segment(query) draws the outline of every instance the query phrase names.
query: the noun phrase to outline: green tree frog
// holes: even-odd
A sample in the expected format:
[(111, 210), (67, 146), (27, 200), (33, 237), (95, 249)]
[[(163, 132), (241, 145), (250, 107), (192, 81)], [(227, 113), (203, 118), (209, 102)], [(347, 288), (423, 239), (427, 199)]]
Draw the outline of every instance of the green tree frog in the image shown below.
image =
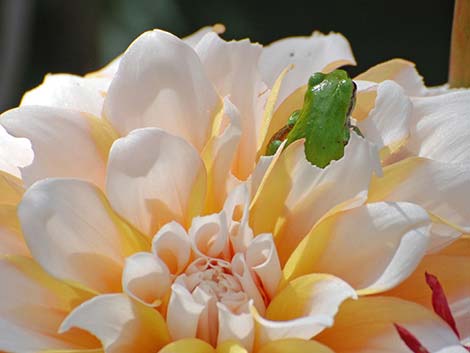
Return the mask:
[(286, 125), (277, 132), (271, 139), (268, 145), (266, 155), (273, 155), (285, 139), (286, 141), (285, 147), (298, 139), (305, 138), (305, 154), (308, 161), (321, 168), (325, 168), (332, 160), (337, 160), (343, 157), (345, 145), (349, 142), (351, 129), (362, 136), (358, 128), (351, 125), (350, 117), (355, 101), (356, 85), (344, 70), (336, 70), (328, 74), (316, 73), (310, 77), (302, 109), (293, 112), (289, 118)]

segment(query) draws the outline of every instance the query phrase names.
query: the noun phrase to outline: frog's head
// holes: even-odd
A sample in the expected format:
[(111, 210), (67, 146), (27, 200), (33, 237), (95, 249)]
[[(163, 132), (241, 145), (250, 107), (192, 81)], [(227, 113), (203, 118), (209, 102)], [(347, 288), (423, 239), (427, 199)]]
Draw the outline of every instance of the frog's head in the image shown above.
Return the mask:
[(325, 73), (319, 72), (313, 74), (309, 79), (307, 92), (312, 92), (321, 89), (321, 85), (332, 85), (338, 88), (338, 92), (342, 95), (348, 95), (342, 98), (350, 102), (347, 116), (350, 116), (355, 104), (357, 87), (355, 83), (349, 76), (347, 72), (343, 70), (338, 69), (329, 73)]

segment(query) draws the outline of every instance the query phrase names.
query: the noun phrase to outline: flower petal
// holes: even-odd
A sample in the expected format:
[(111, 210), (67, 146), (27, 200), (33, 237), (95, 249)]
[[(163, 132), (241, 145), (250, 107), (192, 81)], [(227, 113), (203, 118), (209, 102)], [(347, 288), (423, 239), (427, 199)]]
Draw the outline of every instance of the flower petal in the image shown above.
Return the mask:
[(401, 59), (393, 59), (374, 66), (356, 77), (355, 80), (364, 80), (379, 83), (386, 80), (392, 80), (398, 83), (405, 91), (408, 96), (420, 96), (424, 94), (425, 88), (422, 77), (420, 76), (415, 67), (415, 64), (409, 61)]
[(249, 353), (252, 351), (247, 351), (245, 348), (235, 341), (227, 341), (220, 344), (217, 347), (217, 353)]
[(406, 148), (418, 156), (424, 157), (438, 161), (450, 163), (463, 163), (470, 164), (470, 91), (463, 91), (453, 92), (437, 96), (417, 98), (413, 98), (413, 114), (410, 138)]
[(200, 258), (201, 257), (222, 258), (228, 260), (230, 253), (228, 238), (228, 227), (225, 214), (226, 213), (222, 212), (220, 213), (199, 217), (195, 217), (192, 221), (191, 227), (189, 230), (189, 236), (192, 243), (192, 248)]
[(247, 264), (257, 275), (262, 284), (263, 289), (265, 290), (269, 298), (272, 299), (276, 293), (279, 284), (282, 277), (282, 272), (276, 248), (271, 234), (261, 234), (254, 238), (247, 250), (245, 255)]
[(463, 237), (448, 247), (435, 254), (431, 254), (424, 257), (417, 268), (411, 276), (399, 286), (387, 292), (387, 295), (394, 296), (418, 303), (432, 310), (431, 291), (426, 284), (424, 275), (426, 271), (433, 274), (439, 279), (443, 287), (453, 315), (456, 321), (458, 330), (463, 340), (470, 339), (470, 237)]
[(232, 176), (231, 169), (241, 136), (241, 132), (240, 113), (237, 109), (226, 96), (224, 103), (222, 120), (220, 125), (223, 125), (223, 119), (225, 118), (229, 121), (222, 132), (215, 131), (203, 150), (202, 155), (208, 174), (208, 186), (205, 213), (214, 213), (219, 211), (222, 207), (230, 188), (229, 181)]
[(76, 177), (92, 182), (101, 187), (104, 183), (107, 153), (112, 142), (116, 137), (114, 132), (107, 126), (106, 122), (89, 115), (75, 111), (51, 107), (31, 106), (23, 106), (6, 112), (1, 116), (0, 123), (11, 135), (30, 138), (34, 152), (34, 162), (21, 170), (23, 180), (27, 186), (32, 185), (35, 181), (49, 177)]
[(257, 353), (334, 353), (331, 349), (317, 342), (309, 340), (293, 339), (286, 339), (282, 340), (278, 340), (270, 342), (263, 346)]
[[(378, 156), (375, 146), (353, 133), (345, 151), (345, 156), (338, 161), (334, 161), (323, 170), (309, 163), (305, 157), (303, 141), (296, 141), (283, 151), (268, 171), (252, 203), (250, 211), (250, 223), (255, 234), (264, 233), (272, 233), (276, 243), (281, 263), (284, 264), (291, 253), (302, 239), (321, 218), (336, 206), (337, 210), (354, 207), (364, 202), (371, 176), (374, 170), (380, 169)], [(344, 183), (345, 172), (348, 176), (348, 182)]]
[[(414, 203), (419, 205), (432, 215), (433, 225), (429, 250), (434, 251), (446, 244), (454, 237), (464, 232), (470, 232), (470, 210), (465, 192), (470, 189), (470, 167), (462, 164), (444, 163), (423, 158), (416, 157), (403, 160), (384, 168), (384, 176), (380, 178), (373, 178), (370, 185), (368, 202), (387, 201), (405, 201)], [(452, 233), (448, 229), (457, 230)]]
[(398, 284), (410, 275), (426, 252), (430, 225), (430, 220), (426, 212), (419, 206), (406, 203), (371, 203), (334, 215), (320, 223), (298, 246), (284, 268), (285, 279), (290, 280), (304, 274), (315, 272), (331, 273), (345, 280), (362, 294), (370, 294), (386, 290)]
[(171, 287), (172, 291), (168, 307), (167, 315), (166, 319), (171, 337), (175, 340), (186, 338), (193, 338), (197, 336), (199, 318), (205, 309), (205, 305), (196, 302), (192, 295), (185, 287), (178, 283), (174, 283)]
[(184, 271), (190, 259), (191, 253), (191, 243), (185, 229), (178, 223), (173, 221), (163, 226), (154, 237), (152, 243), (152, 250), (153, 254), (163, 261), (172, 275), (179, 275)]
[[(29, 165), (33, 161), (34, 153), (31, 147), (31, 142), (24, 138), (18, 138), (11, 135), (5, 130), (4, 126), (0, 125), (0, 171), (2, 178), (7, 173), (20, 178), (21, 173), (19, 168), (23, 168)], [(7, 113), (3, 113), (1, 116), (0, 123), (4, 123)]]
[(218, 346), (222, 343), (228, 341), (233, 340), (239, 343), (249, 352), (251, 352), (254, 340), (254, 322), (251, 313), (247, 313), (233, 314), (224, 304), (217, 303), (219, 330), (217, 340)]
[(220, 96), (230, 96), (230, 100), (239, 109), (242, 132), (236, 161), (232, 170), (237, 179), (246, 180), (251, 173), (255, 165), (258, 134), (260, 130), (261, 119), (268, 95), (262, 93), (267, 91), (266, 85), (262, 82), (258, 67), (258, 62), (262, 49), (261, 45), (252, 43), (248, 40), (226, 42), (214, 33), (209, 33), (203, 37), (195, 49), (199, 56), (210, 80), (215, 86)]
[(29, 257), (30, 253), (23, 238), (17, 214), (17, 206), (6, 204), (0, 204), (0, 255), (21, 255)]
[(355, 65), (355, 61), (348, 41), (340, 34), (336, 33), (332, 33), (325, 35), (315, 31), (311, 37), (293, 37), (280, 40), (272, 43), (264, 48), (259, 61), (259, 66), (263, 80), (270, 88), (283, 69), (292, 64), (295, 67), (287, 74), (282, 86), (278, 101), (279, 103), (301, 86), (305, 85), (312, 74), (319, 71), (329, 72), (340, 66), (347, 65)]
[(62, 320), (72, 308), (90, 297), (90, 293), (71, 287), (49, 275), (32, 259), (20, 256), (5, 256), (0, 259), (0, 281), (5, 284), (0, 292), (0, 350), (14, 353), (35, 352), (45, 349), (65, 349), (96, 348), (99, 344), (92, 336), (80, 331), (74, 330), (64, 335), (59, 335), (57, 331)]
[(212, 120), (221, 105), (220, 100), (210, 82), (205, 75), (201, 62), (192, 48), (176, 37), (169, 33), (158, 30), (145, 33), (138, 38), (134, 42), (123, 55), (117, 73), (110, 86), (104, 105), (104, 115), (121, 134), (125, 135), (136, 128), (149, 127), (157, 127), (184, 138), (200, 151), (206, 142), (212, 126)]
[(206, 172), (203, 163), (196, 150), (184, 140), (157, 128), (137, 129), (125, 137), (119, 139), (113, 144), (110, 155), (106, 185), (107, 195), (114, 209), (145, 234), (152, 235), (163, 225), (173, 220), (187, 227), (193, 216), (200, 214), (205, 202), (206, 180)]
[(170, 273), (164, 262), (150, 253), (146, 252), (139, 252), (127, 258), (126, 259), (122, 277), (122, 283), (124, 291), (133, 298), (148, 306), (159, 306), (163, 298), (170, 289), (171, 282)]
[(104, 97), (109, 86), (110, 80), (105, 78), (85, 78), (78, 76), (66, 74), (47, 74), (42, 84), (35, 88), (25, 93), (20, 104), (22, 106), (31, 105), (44, 106), (68, 109), (83, 112), (89, 113), (97, 117), (101, 116)]
[(65, 332), (74, 326), (86, 330), (96, 336), (101, 342), (106, 353), (116, 353), (129, 351), (143, 353), (154, 353), (169, 342), (170, 338), (168, 332), (164, 319), (159, 312), (132, 300), (123, 294), (109, 294), (98, 296), (82, 304), (78, 307), (65, 319), (60, 328), (60, 332)]
[(408, 137), (409, 133), (409, 124), (411, 116), (412, 108), (411, 102), (405, 94), (403, 89), (396, 83), (392, 81), (385, 81), (377, 86), (377, 97), (375, 102), (375, 106), (370, 112), (367, 119), (358, 123), (358, 127), (367, 139), (375, 143), (380, 148), (399, 143)]
[(356, 353), (371, 352), (382, 352), (410, 353), (409, 349), (401, 340), (392, 323), (397, 323), (412, 333), (431, 353), (446, 347), (459, 344), (458, 339), (449, 327), (434, 313), (419, 305), (392, 297), (363, 297), (355, 301), (346, 301), (341, 307), (335, 318), (335, 323), (333, 327), (322, 332), (315, 340), (325, 344), (335, 351)]
[(24, 191), (24, 187), (22, 181), (17, 177), (7, 173), (0, 171), (0, 192), (1, 198), (0, 203), (7, 205), (17, 205), (20, 201), (23, 195)]
[(120, 279), (125, 257), (135, 252), (146, 250), (149, 246), (144, 237), (130, 227), (113, 212), (100, 190), (87, 182), (71, 179), (47, 179), (36, 183), (26, 192), (18, 211), (25, 239), (34, 258), (50, 273), (59, 278), (82, 284), (96, 291), (105, 292), (121, 290)]
[(192, 338), (188, 338), (173, 342), (169, 344), (159, 351), (157, 353), (183, 353), (181, 352), (188, 353), (216, 353), (213, 347), (209, 344), (199, 339)]
[[(299, 277), (292, 281), (275, 296), (269, 305), (266, 312), (266, 318), (270, 320), (281, 321), (292, 320), (309, 316), (319, 316), (323, 315), (333, 319), (337, 312), (340, 305), (348, 298), (357, 298), (356, 293), (352, 287), (342, 280), (331, 275), (317, 273)], [(312, 336), (320, 331), (315, 332)]]

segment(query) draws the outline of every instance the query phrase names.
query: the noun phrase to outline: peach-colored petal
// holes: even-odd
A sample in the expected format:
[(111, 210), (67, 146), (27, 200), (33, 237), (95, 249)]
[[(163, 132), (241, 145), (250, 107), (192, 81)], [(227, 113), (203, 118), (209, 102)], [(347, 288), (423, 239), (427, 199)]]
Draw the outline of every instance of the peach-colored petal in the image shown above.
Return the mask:
[(431, 292), (425, 280), (425, 273), (427, 272), (436, 276), (443, 287), (458, 328), (462, 340), (470, 339), (470, 239), (467, 235), (456, 241), (451, 245), (438, 253), (425, 256), (413, 274), (404, 282), (399, 286), (386, 293), (388, 295), (398, 297), (415, 302), (432, 309)]
[(334, 326), (324, 331), (315, 339), (337, 352), (360, 353), (384, 352), (409, 353), (409, 349), (401, 340), (393, 324), (396, 323), (408, 330), (431, 352), (435, 352), (443, 348), (459, 344), (458, 339), (448, 325), (431, 311), (417, 304), (390, 297), (363, 297), (355, 301), (346, 301), (341, 307), (339, 312), (336, 316)]
[(198, 328), (198, 321), (205, 308), (203, 304), (196, 302), (190, 292), (182, 285), (178, 283), (174, 283), (172, 287), (171, 286), (172, 292), (168, 307), (168, 312), (166, 320), (172, 340), (176, 340), (186, 338), (192, 338), (196, 337)]
[[(325, 274), (313, 274), (302, 276), (288, 283), (273, 299), (269, 305), (266, 312), (266, 319), (278, 322), (300, 319), (304, 317), (327, 317), (333, 320), (341, 304), (348, 298), (357, 298), (356, 293), (352, 287), (342, 280), (334, 276)], [(312, 336), (321, 331), (326, 326), (319, 325), (316, 329), (311, 331)]]
[(173, 342), (169, 344), (159, 351), (157, 352), (159, 353), (216, 353), (213, 347), (209, 344), (201, 340), (193, 338), (187, 338), (189, 339), (184, 339)]
[(24, 187), (22, 181), (17, 177), (7, 173), (0, 171), (0, 193), (1, 197), (0, 202), (6, 205), (17, 205), (20, 201), (23, 195), (24, 191)]
[(249, 352), (251, 352), (254, 340), (254, 323), (252, 315), (248, 311), (247, 313), (233, 314), (224, 304), (217, 303), (218, 313), (219, 330), (217, 339), (218, 345), (227, 341), (234, 340), (239, 343)]
[(227, 341), (222, 343), (217, 346), (217, 353), (249, 353), (252, 352), (247, 350), (242, 346), (238, 343), (238, 342), (231, 340), (232, 341)]
[(266, 92), (267, 88), (261, 79), (257, 66), (262, 49), (261, 45), (252, 43), (248, 40), (226, 42), (213, 33), (209, 33), (202, 38), (195, 49), (201, 59), (207, 75), (217, 90), (220, 96), (230, 96), (230, 100), (239, 109), (242, 132), (235, 162), (232, 171), (237, 178), (245, 181), (251, 173), (255, 164), (258, 134), (262, 115), (267, 96)]
[(374, 108), (371, 110), (366, 119), (358, 123), (358, 127), (367, 139), (377, 144), (379, 148), (395, 144), (407, 138), (409, 134), (409, 126), (412, 109), (412, 105), (410, 100), (405, 94), (403, 89), (396, 83), (392, 81), (384, 81), (377, 86), (377, 96)]
[(206, 185), (206, 171), (202, 161), (197, 152), (188, 142), (163, 130), (155, 128), (146, 128), (132, 131), (128, 136), (118, 139), (111, 148), (106, 185), (107, 195), (113, 208), (145, 234), (152, 235), (162, 226), (168, 222), (174, 220), (188, 227), (192, 217), (199, 214), (204, 206)]
[(429, 251), (435, 251), (449, 242), (463, 232), (470, 232), (470, 210), (466, 191), (470, 189), (470, 166), (464, 164), (444, 163), (423, 158), (415, 157), (403, 160), (384, 168), (384, 176), (380, 178), (373, 178), (370, 186), (368, 202), (387, 201), (408, 201), (419, 205), (432, 215), (433, 225), (431, 232), (431, 241), (429, 245)]
[(74, 179), (47, 179), (36, 183), (27, 191), (19, 207), (18, 213), (25, 239), (33, 256), (45, 269), (56, 277), (84, 285), (94, 290), (104, 292), (121, 291), (120, 277), (125, 257), (135, 252), (146, 250), (150, 247), (145, 238), (117, 216), (112, 210), (100, 190), (87, 182)]
[(172, 275), (177, 275), (183, 272), (189, 262), (191, 254), (191, 243), (185, 230), (179, 223), (172, 221), (162, 227), (154, 237), (152, 243), (152, 250), (153, 254), (163, 261)]
[(226, 217), (224, 212), (220, 212), (222, 213), (193, 218), (191, 226), (188, 233), (191, 241), (193, 250), (201, 257), (205, 256), (215, 258), (229, 259), (230, 251), (228, 240), (228, 227)]
[[(241, 135), (241, 131), (240, 114), (237, 108), (236, 108), (227, 97), (224, 100), (223, 115), (220, 115), (221, 122), (219, 127), (214, 126), (213, 136), (209, 140), (204, 149), (202, 155), (208, 174), (208, 186), (205, 213), (213, 213), (219, 211), (222, 207), (230, 188), (228, 179), (231, 177), (231, 167), (233, 163)], [(225, 120), (227, 121), (225, 128), (224, 126)], [(217, 131), (222, 128), (224, 131)]]
[(3, 284), (0, 294), (0, 350), (13, 353), (34, 352), (45, 349), (67, 349), (96, 348), (99, 344), (95, 339), (86, 333), (75, 330), (60, 336), (57, 332), (61, 322), (70, 310), (81, 302), (89, 298), (91, 294), (71, 287), (47, 274), (38, 264), (29, 258), (18, 256), (3, 256), (0, 260), (0, 279)]
[(164, 262), (151, 253), (145, 252), (139, 252), (127, 258), (126, 259), (122, 277), (122, 283), (124, 291), (133, 298), (149, 306), (159, 306), (163, 298), (170, 288), (171, 282), (170, 273)]
[(369, 294), (386, 290), (398, 284), (410, 275), (426, 252), (429, 236), (430, 220), (426, 212), (419, 206), (406, 203), (370, 203), (329, 217), (316, 226), (301, 242), (292, 255), (284, 268), (285, 279), (290, 280), (298, 276), (315, 272), (331, 273), (345, 280), (362, 294)]
[(20, 106), (31, 105), (35, 105), (61, 108), (79, 111), (89, 113), (100, 118), (105, 94), (111, 81), (106, 78), (85, 78), (78, 76), (67, 74), (47, 74), (42, 84), (24, 94)]
[(249, 210), (250, 198), (249, 187), (247, 183), (243, 183), (234, 188), (228, 196), (224, 205), (224, 212), (226, 216), (230, 232), (230, 241), (234, 252), (245, 252), (253, 238), (253, 233), (248, 223), (249, 217)]
[(449, 163), (464, 163), (468, 165), (470, 161), (470, 92), (466, 90), (429, 97), (416, 98), (412, 99), (413, 105), (413, 113), (411, 129), (411, 135), (406, 148), (416, 155), (438, 161)]
[(283, 340), (278, 340), (270, 342), (263, 346), (257, 353), (334, 353), (331, 349), (317, 342), (309, 340), (293, 339), (285, 339)]
[[(5, 121), (4, 117), (9, 116), (5, 113), (1, 114), (0, 127), (0, 172), (2, 176), (6, 173), (16, 177), (21, 177), (20, 167), (21, 169), (29, 165), (33, 161), (34, 153), (31, 147), (31, 142), (25, 138), (20, 138), (12, 136), (7, 130), (1, 124)], [(14, 135), (16, 133), (10, 132)]]
[(420, 76), (415, 67), (415, 64), (409, 61), (401, 59), (393, 59), (374, 66), (363, 73), (355, 77), (355, 80), (364, 80), (379, 83), (386, 80), (392, 80), (398, 83), (405, 91), (408, 96), (422, 96), (425, 92), (425, 88), (422, 77)]
[(248, 297), (252, 299), (255, 307), (257, 311), (263, 315), (266, 309), (266, 307), (264, 299), (260, 293), (257, 283), (255, 281), (252, 271), (248, 266), (246, 262), (245, 258), (242, 253), (236, 253), (232, 260), (232, 271), (234, 275), (240, 282), (242, 286), (245, 293), (247, 293)]
[(105, 100), (103, 114), (123, 136), (134, 129), (146, 127), (157, 127), (184, 138), (192, 144), (197, 150), (201, 151), (209, 136), (213, 118), (221, 106), (221, 102), (212, 85), (206, 76), (202, 65), (197, 55), (191, 47), (170, 33), (159, 30), (154, 30), (143, 34), (135, 40), (123, 55), (117, 72), (110, 86)]
[[(378, 155), (375, 146), (353, 133), (345, 151), (345, 156), (338, 161), (334, 161), (323, 170), (309, 163), (306, 159), (302, 140), (296, 141), (283, 151), (268, 171), (252, 203), (250, 211), (250, 223), (255, 234), (264, 233), (273, 233), (282, 265), (290, 254), (318, 220), (334, 207), (341, 209), (355, 207), (365, 201), (368, 187), (373, 171), (380, 170)], [(344, 182), (345, 172), (348, 176), (348, 182)]]
[(65, 332), (74, 327), (78, 327), (91, 333), (97, 337), (101, 342), (106, 353), (118, 353), (131, 351), (142, 353), (156, 353), (160, 348), (169, 343), (170, 339), (164, 318), (156, 311), (133, 300), (122, 294), (108, 294), (98, 296), (82, 304), (78, 307), (65, 319), (60, 328), (60, 332)]
[(0, 204), (0, 254), (5, 255), (17, 255), (30, 256), (30, 253), (23, 238), (17, 214), (17, 207), (9, 204)]
[(316, 32), (310, 37), (293, 37), (280, 40), (272, 43), (264, 48), (259, 61), (259, 66), (263, 79), (270, 88), (283, 69), (292, 64), (295, 67), (287, 74), (282, 86), (278, 101), (280, 103), (298, 88), (306, 84), (310, 75), (319, 71), (324, 71), (329, 72), (340, 66), (347, 65), (355, 65), (355, 61), (348, 42), (341, 34), (335, 33), (331, 33), (327, 35)]
[(270, 299), (272, 299), (276, 293), (282, 274), (281, 268), (276, 248), (271, 234), (262, 234), (253, 239), (246, 252), (246, 262), (249, 268), (251, 268), (257, 275), (262, 284), (263, 287)]
[(39, 106), (23, 106), (3, 113), (0, 123), (10, 134), (30, 139), (34, 153), (34, 162), (21, 170), (23, 180), (28, 187), (36, 181), (48, 177), (77, 177), (94, 183), (101, 188), (104, 184), (107, 154), (101, 147), (110, 146), (115, 137), (104, 121), (81, 112), (59, 108)]

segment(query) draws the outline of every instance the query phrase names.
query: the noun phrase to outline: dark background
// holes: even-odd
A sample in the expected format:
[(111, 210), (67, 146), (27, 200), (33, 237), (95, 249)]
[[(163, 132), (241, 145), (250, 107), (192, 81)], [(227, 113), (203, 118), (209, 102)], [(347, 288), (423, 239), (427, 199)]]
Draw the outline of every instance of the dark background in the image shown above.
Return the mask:
[(124, 50), (136, 36), (148, 29), (161, 28), (180, 36), (185, 36), (206, 25), (222, 23), (226, 26), (225, 39), (238, 39), (248, 37), (263, 44), (267, 44), (279, 38), (296, 35), (309, 35), (313, 30), (341, 32), (349, 39), (359, 66), (348, 70), (354, 75), (379, 62), (396, 57), (401, 57), (414, 61), (428, 86), (445, 83), (447, 79), (453, 0), (353, 0), (345, 1), (323, 0), (251, 0), (13, 0), (0, 0), (0, 112), (17, 105), (23, 92), (39, 84), (46, 73), (66, 72), (80, 74), (97, 69)]

